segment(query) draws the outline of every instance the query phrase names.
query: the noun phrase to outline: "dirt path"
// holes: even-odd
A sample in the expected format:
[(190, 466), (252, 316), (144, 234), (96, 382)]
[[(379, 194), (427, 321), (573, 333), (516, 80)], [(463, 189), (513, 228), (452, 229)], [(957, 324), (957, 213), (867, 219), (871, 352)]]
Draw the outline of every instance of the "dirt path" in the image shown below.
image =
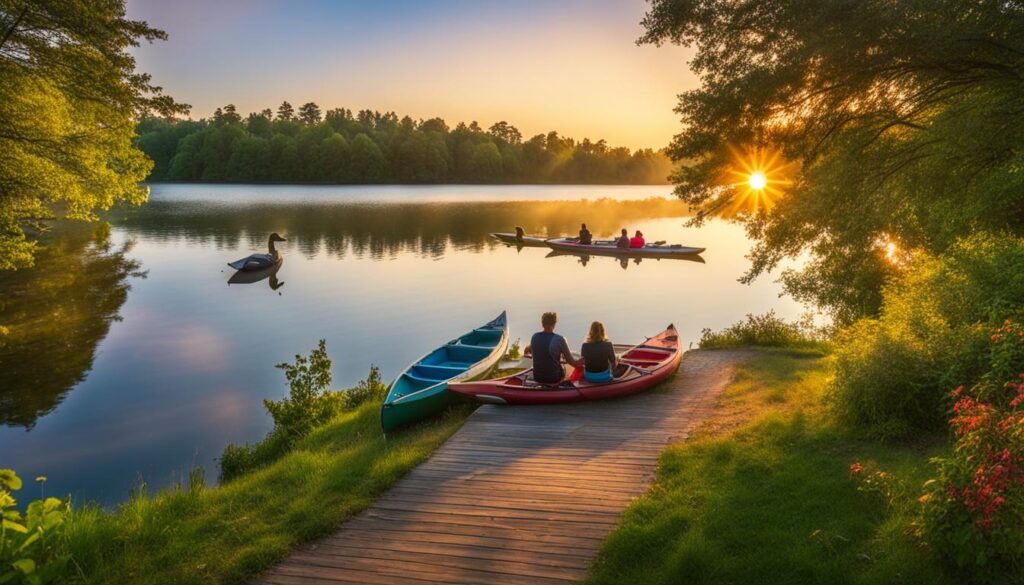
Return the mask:
[(260, 578), (259, 583), (281, 585), (489, 583), (518, 584), (572, 583), (583, 578), (604, 537), (614, 528), (621, 510), (650, 487), (659, 455), (667, 443), (684, 439), (714, 405), (717, 395), (731, 379), (734, 365), (747, 354), (742, 351), (687, 351), (678, 373), (660, 390), (621, 400), (542, 407), (480, 407), (459, 431), (426, 461), (394, 485), (377, 503), (342, 526), (333, 536), (303, 547)]

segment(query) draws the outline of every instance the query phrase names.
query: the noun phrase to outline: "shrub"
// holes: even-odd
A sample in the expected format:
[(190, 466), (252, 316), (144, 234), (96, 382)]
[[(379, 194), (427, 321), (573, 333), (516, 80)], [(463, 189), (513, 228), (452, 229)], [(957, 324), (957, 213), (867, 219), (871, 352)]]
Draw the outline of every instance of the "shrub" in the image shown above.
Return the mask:
[(387, 392), (387, 385), (383, 383), (381, 377), (379, 369), (375, 366), (371, 365), (367, 378), (359, 382), (355, 387), (340, 393), (339, 394), (344, 409), (351, 410), (356, 408), (368, 400), (384, 401), (383, 400)]
[[(69, 559), (60, 539), (63, 526), (70, 512), (70, 503), (54, 498), (47, 498), (29, 503), (23, 516), (16, 508), (17, 503), (11, 492), (21, 490), (22, 482), (15, 472), (9, 469), (0, 469), (0, 583), (37, 585), (62, 582)], [(44, 477), (37, 481), (45, 481)]]
[(936, 459), (938, 477), (925, 484), (926, 494), (920, 499), (923, 503), (922, 524), (925, 535), (936, 548), (959, 565), (988, 580), (1007, 571), (1024, 579), (1024, 481), (1024, 373), (1017, 373), (1008, 383), (1007, 368), (1014, 362), (1018, 372), (1024, 368), (1024, 327), (1007, 321), (991, 338), (990, 369), (979, 383), (967, 393), (962, 386), (952, 392), (954, 416), (949, 422), (955, 438), (952, 455)]
[(741, 321), (719, 332), (715, 332), (707, 328), (703, 329), (699, 347), (704, 348), (717, 348), (747, 346), (789, 347), (818, 347), (823, 345), (825, 336), (824, 331), (815, 327), (809, 317), (799, 323), (790, 323), (779, 317), (772, 310), (762, 315), (747, 314), (745, 321)]
[(334, 392), (325, 390), (330, 381), (330, 362), (326, 354), (323, 340), (307, 359), (297, 355), (295, 365), (283, 364), (278, 366), (286, 371), (291, 390), (289, 397), (278, 401), (264, 401), (275, 420), (275, 428), (263, 439), (251, 444), (239, 445), (232, 443), (226, 446), (219, 460), (221, 481), (226, 482), (275, 461), (290, 451), (297, 441), (342, 412), (355, 409), (369, 401), (383, 402), (388, 387), (383, 383), (379, 368), (371, 366), (367, 377), (351, 389)]
[(886, 436), (905, 435), (920, 429), (938, 429), (943, 425), (952, 404), (947, 389), (976, 384), (987, 369), (987, 332), (995, 324), (1024, 314), (1024, 240), (1009, 236), (979, 233), (956, 243), (942, 256), (932, 257), (919, 254), (912, 257), (904, 271), (883, 289), (883, 309), (878, 319), (863, 319), (838, 334), (834, 344), (834, 377), (828, 401), (846, 423), (865, 427), (873, 434)]
[(332, 379), (331, 362), (326, 353), (325, 340), (321, 339), (308, 358), (296, 354), (294, 364), (281, 363), (274, 366), (284, 371), (290, 389), (288, 397), (277, 401), (265, 399), (264, 404), (274, 421), (274, 432), (281, 434), (293, 440), (305, 436), (315, 427), (327, 421), (333, 414), (331, 407), (332, 403), (325, 395)]

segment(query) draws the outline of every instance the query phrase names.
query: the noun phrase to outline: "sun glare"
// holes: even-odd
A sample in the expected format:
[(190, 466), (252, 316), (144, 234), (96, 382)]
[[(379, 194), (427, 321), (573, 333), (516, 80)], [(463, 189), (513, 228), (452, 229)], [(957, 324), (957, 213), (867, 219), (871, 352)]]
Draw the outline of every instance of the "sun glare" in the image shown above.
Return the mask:
[(744, 151), (732, 149), (734, 162), (728, 173), (731, 178), (729, 185), (733, 190), (729, 204), (722, 209), (722, 214), (728, 216), (746, 213), (753, 213), (770, 210), (783, 192), (782, 188), (790, 184), (791, 164), (784, 161), (778, 152), (766, 149), (756, 148)]

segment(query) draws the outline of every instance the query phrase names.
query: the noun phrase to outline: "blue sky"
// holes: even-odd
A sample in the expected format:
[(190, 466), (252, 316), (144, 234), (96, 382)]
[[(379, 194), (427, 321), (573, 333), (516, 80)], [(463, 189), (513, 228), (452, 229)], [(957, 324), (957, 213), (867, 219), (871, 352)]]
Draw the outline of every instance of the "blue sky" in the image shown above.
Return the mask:
[(419, 118), (441, 116), (449, 123), (476, 120), (485, 126), (502, 119), (518, 126), (526, 136), (551, 130), (575, 137), (606, 138), (612, 145), (661, 148), (680, 127), (673, 110), (677, 93), (696, 86), (696, 79), (686, 66), (688, 50), (678, 47), (635, 46), (646, 5), (642, 0), (536, 1), (384, 1), (380, 2), (233, 0), (210, 3), (191, 1), (128, 0), (128, 15), (169, 32), (170, 40), (137, 48), (138, 65), (177, 99), (193, 105), (192, 117), (207, 117), (218, 106), (233, 102), (243, 113), (276, 106), (284, 99), (295, 105), (314, 100), (322, 107), (389, 110)]

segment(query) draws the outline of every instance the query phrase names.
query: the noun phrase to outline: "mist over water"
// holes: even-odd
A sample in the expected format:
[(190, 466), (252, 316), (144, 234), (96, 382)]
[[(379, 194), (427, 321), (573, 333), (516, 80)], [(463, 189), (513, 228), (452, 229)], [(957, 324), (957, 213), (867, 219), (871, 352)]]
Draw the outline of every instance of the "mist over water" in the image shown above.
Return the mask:
[[(35, 271), (0, 276), (0, 322), (12, 331), (0, 353), (0, 466), (14, 468), (25, 477), (48, 476), (47, 495), (72, 494), (79, 501), (119, 502), (141, 478), (153, 489), (185, 475), (192, 465), (204, 465), (211, 481), (217, 474), (215, 459), (228, 442), (255, 441), (272, 426), (261, 400), (285, 395), (284, 377), (273, 365), (310, 351), (322, 337), (334, 362), (334, 388), (352, 386), (376, 363), (388, 379), (425, 352), (508, 309), (512, 339), (529, 340), (542, 311), (558, 311), (559, 328), (576, 351), (592, 319), (603, 320), (613, 342), (637, 342), (675, 322), (686, 344), (699, 338), (702, 327), (721, 328), (748, 314), (772, 310), (795, 319), (802, 310), (767, 277), (747, 287), (735, 281), (746, 269), (749, 244), (741, 227), (715, 220), (701, 229), (685, 228), (686, 207), (669, 197), (670, 187), (575, 186), (343, 187), (155, 185), (150, 203), (139, 209), (120, 209), (106, 215), (111, 229), (69, 229), (52, 235)], [(612, 258), (550, 255), (548, 249), (507, 247), (487, 235), (521, 226), (531, 235), (552, 236), (574, 234), (583, 220), (598, 237), (640, 228), (648, 240), (707, 247), (701, 262), (670, 260), (619, 261)], [(225, 263), (265, 249), (271, 231), (283, 235), (284, 262), (273, 276), (240, 284)]]

